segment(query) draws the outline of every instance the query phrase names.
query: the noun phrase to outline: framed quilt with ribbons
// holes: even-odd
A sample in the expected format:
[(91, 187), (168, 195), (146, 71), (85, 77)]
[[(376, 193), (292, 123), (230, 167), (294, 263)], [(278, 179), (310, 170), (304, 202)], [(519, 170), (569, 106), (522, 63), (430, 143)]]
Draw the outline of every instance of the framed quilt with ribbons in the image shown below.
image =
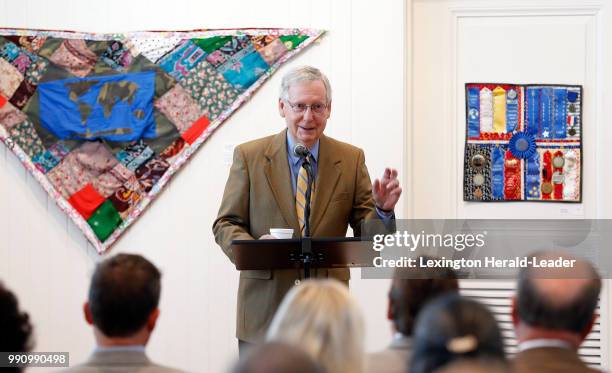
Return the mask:
[(168, 32), (136, 32), (121, 34), (97, 34), (74, 32), (13, 29), (0, 29), (0, 139), (19, 159), (45, 190), (70, 217), (100, 253), (108, 249), (143, 212), (176, 173), (215, 130), (234, 112), (287, 60), (314, 42), (324, 32), (310, 29), (235, 29)]
[(465, 87), (466, 103), (466, 137), (464, 159), (463, 195), (465, 201), (485, 201), (582, 202), (582, 86), (570, 85), (483, 83), (467, 83)]

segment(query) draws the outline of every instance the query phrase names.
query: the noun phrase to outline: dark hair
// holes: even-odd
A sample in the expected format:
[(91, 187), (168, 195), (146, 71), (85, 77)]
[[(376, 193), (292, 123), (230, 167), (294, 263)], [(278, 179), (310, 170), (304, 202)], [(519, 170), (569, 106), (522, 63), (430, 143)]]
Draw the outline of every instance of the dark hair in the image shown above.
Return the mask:
[[(412, 335), (414, 324), (419, 312), (425, 305), (430, 300), (445, 293), (458, 291), (458, 286), (457, 275), (453, 269), (445, 267), (441, 268), (423, 267), (408, 267), (396, 268), (389, 293), (390, 305), (394, 324), (397, 331), (407, 336)], [(435, 259), (431, 257), (423, 256), (424, 259)]]
[[(6, 289), (2, 283), (0, 283), (0, 351), (7, 352), (28, 352), (32, 347), (31, 337), (33, 329), (28, 314), (20, 311), (17, 298), (10, 290)], [(4, 368), (8, 371), (20, 372), (22, 368), (16, 368), (12, 369)]]
[(278, 342), (270, 342), (264, 344), (252, 347), (242, 359), (237, 364), (232, 373), (324, 373), (324, 369), (312, 358), (304, 351), (296, 346)]
[(105, 335), (109, 337), (125, 337), (133, 335), (145, 325), (149, 316), (158, 306), (161, 288), (161, 275), (158, 269), (150, 262), (142, 256), (130, 254), (119, 254), (99, 263), (92, 278), (89, 293), (89, 304), (95, 326)]
[(502, 336), (496, 321), (490, 311), (483, 305), (475, 301), (456, 294), (448, 294), (430, 302), (422, 311), (417, 320), (414, 335), (414, 350), (410, 365), (410, 373), (429, 373), (456, 360), (465, 358), (474, 359), (483, 359), (497, 361), (505, 361), (505, 356)]
[[(536, 260), (543, 259), (556, 259), (561, 256), (565, 259), (575, 259), (576, 263), (573, 268), (563, 271), (561, 276), (557, 274), (556, 278), (552, 278), (550, 271), (542, 271), (529, 267), (520, 269), (517, 294), (517, 308), (519, 319), (531, 326), (577, 333), (583, 332), (589, 325), (597, 306), (599, 294), (601, 289), (601, 278), (595, 269), (589, 262), (564, 254), (557, 255), (550, 253), (540, 253), (533, 256)], [(572, 298), (562, 301), (549, 295), (540, 289), (553, 282), (566, 281), (574, 281), (587, 279), (577, 295)]]

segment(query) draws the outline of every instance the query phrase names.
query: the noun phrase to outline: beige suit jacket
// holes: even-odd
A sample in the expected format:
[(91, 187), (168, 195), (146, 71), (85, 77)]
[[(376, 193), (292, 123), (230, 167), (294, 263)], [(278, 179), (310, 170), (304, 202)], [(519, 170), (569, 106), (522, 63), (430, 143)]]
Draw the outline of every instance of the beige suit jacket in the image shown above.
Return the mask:
[(366, 357), (366, 373), (406, 373), (408, 370), (409, 362), (412, 352), (412, 342), (411, 338), (403, 336), (402, 338), (394, 339), (389, 347), (384, 350), (377, 352), (368, 354)]
[(545, 373), (549, 372), (570, 373), (599, 373), (600, 371), (591, 368), (581, 361), (576, 351), (564, 348), (554, 347), (541, 347), (527, 350), (517, 353), (512, 361), (512, 372), (517, 373)]
[(138, 351), (95, 351), (84, 364), (75, 366), (61, 371), (67, 373), (145, 373), (182, 373), (183, 371), (153, 363), (144, 352)]
[[(213, 225), (215, 240), (233, 263), (234, 257), (230, 247), (233, 239), (256, 239), (269, 232), (269, 228), (293, 228), (295, 237), (299, 237), (300, 230), (295, 208), (295, 199), (290, 178), (285, 129), (281, 133), (249, 142), (236, 147), (232, 164), (217, 218)], [(353, 146), (322, 135), (320, 140), (315, 192), (313, 198), (311, 218), (311, 236), (316, 237), (345, 237), (349, 224), (353, 229), (355, 236), (360, 236), (361, 222), (366, 219), (377, 218), (372, 197), (371, 185), (362, 150)], [(257, 270), (253, 271), (241, 271), (238, 294), (236, 335), (238, 339), (254, 342), (263, 337), (268, 326), (284, 296), (301, 276), (300, 270)], [(348, 283), (350, 275), (349, 269), (321, 269), (315, 272), (316, 277), (333, 277)]]

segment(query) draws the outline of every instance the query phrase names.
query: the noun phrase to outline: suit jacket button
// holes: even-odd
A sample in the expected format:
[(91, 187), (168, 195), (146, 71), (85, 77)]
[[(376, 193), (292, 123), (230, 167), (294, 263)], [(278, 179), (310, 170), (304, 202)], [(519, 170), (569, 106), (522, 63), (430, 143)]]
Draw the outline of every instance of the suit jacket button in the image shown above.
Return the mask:
[(300, 285), (301, 281), (298, 279), (297, 278), (294, 282), (295, 285)]

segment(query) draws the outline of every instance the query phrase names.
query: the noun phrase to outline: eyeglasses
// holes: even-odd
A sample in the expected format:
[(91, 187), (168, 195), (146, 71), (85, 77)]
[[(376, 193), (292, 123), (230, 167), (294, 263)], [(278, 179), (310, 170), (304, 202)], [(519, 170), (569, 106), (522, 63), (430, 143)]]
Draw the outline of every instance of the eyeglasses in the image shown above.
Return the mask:
[(292, 108), (293, 112), (300, 114), (306, 113), (305, 112), (310, 108), (313, 113), (318, 114), (323, 114), (328, 107), (328, 105), (320, 103), (315, 103), (310, 105), (301, 103), (292, 103), (288, 101), (285, 102)]

